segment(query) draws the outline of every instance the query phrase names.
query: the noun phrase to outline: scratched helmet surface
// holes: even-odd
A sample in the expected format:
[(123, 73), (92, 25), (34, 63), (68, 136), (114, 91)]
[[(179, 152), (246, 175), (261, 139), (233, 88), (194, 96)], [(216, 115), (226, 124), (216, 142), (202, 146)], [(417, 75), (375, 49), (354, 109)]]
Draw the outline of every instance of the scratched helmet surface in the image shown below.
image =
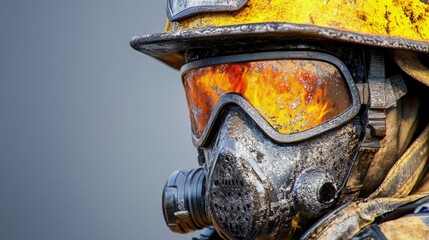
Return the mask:
[(164, 32), (133, 37), (131, 41), (131, 46), (139, 51), (159, 59), (176, 68), (180, 68), (185, 62), (183, 54), (186, 50), (245, 45), (252, 42), (269, 43), (273, 41), (311, 39), (331, 40), (406, 50), (422, 53), (429, 53), (429, 1), (425, 0), (319, 0), (315, 1), (301, 0), (189, 0), (167, 0), (167, 12), (168, 20)]

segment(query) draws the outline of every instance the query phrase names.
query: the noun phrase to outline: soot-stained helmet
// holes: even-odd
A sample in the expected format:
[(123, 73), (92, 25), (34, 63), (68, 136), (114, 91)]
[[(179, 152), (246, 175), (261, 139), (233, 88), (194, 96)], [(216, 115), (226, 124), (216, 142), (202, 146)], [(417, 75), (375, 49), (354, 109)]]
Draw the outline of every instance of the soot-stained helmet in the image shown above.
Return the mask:
[(368, 0), (330, 0), (318, 1), (296, 0), (210, 0), (206, 1), (192, 0), (181, 1), (177, 0), (167, 0), (167, 13), (168, 17), (165, 32), (133, 37), (130, 45), (137, 50), (160, 60), (175, 68), (179, 68), (185, 63), (185, 51), (211, 48), (240, 47), (253, 43), (266, 44), (287, 40), (329, 40), (405, 50), (397, 53), (402, 60), (396, 60), (400, 67), (411, 76), (429, 86), (427, 62), (421, 61), (420, 53), (425, 54), (429, 53), (429, 2), (422, 0), (400, 0), (396, 1)]

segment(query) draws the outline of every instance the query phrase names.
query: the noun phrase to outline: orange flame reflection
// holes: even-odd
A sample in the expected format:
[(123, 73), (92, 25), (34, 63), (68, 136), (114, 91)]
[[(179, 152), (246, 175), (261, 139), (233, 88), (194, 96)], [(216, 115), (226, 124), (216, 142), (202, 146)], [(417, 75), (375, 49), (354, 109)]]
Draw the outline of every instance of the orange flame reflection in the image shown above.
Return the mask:
[(187, 72), (184, 77), (184, 85), (188, 102), (194, 134), (200, 137), (206, 126), (215, 105), (222, 96), (228, 93), (235, 93), (243, 96), (274, 129), (283, 134), (288, 134), (303, 131), (309, 129), (333, 118), (351, 106), (351, 102), (347, 87), (339, 71), (332, 65), (321, 61), (297, 60), (286, 59), (288, 60), (268, 60), (242, 63), (224, 64), (194, 69)]

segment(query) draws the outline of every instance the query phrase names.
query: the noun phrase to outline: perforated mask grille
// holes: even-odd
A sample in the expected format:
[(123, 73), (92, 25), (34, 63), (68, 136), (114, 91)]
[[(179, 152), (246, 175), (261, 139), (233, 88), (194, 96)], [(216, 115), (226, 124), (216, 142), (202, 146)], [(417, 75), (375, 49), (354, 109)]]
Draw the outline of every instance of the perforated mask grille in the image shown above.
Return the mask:
[(235, 239), (249, 239), (256, 234), (258, 227), (258, 219), (255, 219), (261, 212), (254, 213), (255, 209), (260, 209), (258, 206), (260, 197), (263, 196), (265, 191), (259, 188), (259, 194), (254, 183), (258, 182), (252, 174), (248, 174), (252, 171), (245, 162), (227, 155), (219, 157), (212, 175), (211, 180), (209, 197), (211, 198), (209, 207), (217, 226), (226, 234)]

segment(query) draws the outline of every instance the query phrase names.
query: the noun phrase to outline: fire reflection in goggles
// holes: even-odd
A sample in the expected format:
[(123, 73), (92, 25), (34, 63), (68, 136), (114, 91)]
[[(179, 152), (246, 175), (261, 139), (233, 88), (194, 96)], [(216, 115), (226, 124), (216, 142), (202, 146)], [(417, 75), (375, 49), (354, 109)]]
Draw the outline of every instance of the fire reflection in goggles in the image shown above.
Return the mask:
[(193, 131), (198, 138), (203, 133), (214, 108), (221, 97), (228, 93), (236, 93), (245, 98), (270, 125), (280, 133), (287, 134), (304, 131), (330, 120), (342, 113), (352, 106), (351, 96), (347, 85), (341, 74), (336, 67), (326, 62), (313, 60), (286, 59), (282, 60), (270, 60), (223, 64), (198, 68), (187, 71), (183, 77)]

